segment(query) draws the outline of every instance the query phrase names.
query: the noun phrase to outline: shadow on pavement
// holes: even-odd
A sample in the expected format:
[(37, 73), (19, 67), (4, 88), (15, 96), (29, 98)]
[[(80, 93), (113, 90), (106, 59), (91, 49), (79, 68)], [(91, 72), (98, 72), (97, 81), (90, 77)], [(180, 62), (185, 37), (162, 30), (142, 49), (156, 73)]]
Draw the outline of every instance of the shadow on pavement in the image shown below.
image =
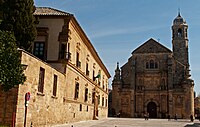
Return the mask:
[(183, 127), (200, 127), (200, 123), (196, 123), (189, 125), (189, 124)]

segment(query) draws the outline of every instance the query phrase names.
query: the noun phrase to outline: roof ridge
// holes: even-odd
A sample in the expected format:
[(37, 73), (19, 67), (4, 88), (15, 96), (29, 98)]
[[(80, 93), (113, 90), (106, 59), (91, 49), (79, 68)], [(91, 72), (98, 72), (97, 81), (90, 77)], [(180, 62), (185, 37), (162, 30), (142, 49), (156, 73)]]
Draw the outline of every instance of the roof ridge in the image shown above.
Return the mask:
[(151, 41), (154, 41), (152, 42), (156, 43), (165, 49), (169, 52), (173, 52), (165, 46), (159, 42), (158, 43), (155, 39), (151, 38), (149, 39), (145, 42), (139, 46), (134, 50), (133, 51), (131, 54), (133, 54), (139, 49)]
[(69, 16), (74, 14), (72, 14), (67, 12), (57, 9), (50, 7), (36, 7), (36, 9), (34, 13), (34, 15), (64, 15)]

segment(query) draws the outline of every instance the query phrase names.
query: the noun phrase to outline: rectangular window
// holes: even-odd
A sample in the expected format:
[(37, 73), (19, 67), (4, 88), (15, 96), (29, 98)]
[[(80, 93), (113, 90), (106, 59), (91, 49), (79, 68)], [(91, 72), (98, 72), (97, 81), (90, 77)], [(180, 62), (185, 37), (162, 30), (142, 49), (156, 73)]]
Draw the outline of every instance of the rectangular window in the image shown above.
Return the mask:
[(45, 58), (45, 42), (35, 42), (34, 44), (34, 48), (33, 53), (34, 55), (42, 60), (46, 59)]
[(54, 75), (54, 79), (53, 88), (53, 96), (56, 96), (57, 90), (57, 75)]
[(89, 68), (88, 70), (89, 66), (88, 68), (88, 63), (86, 63), (86, 76), (89, 76)]
[(88, 88), (85, 88), (85, 97), (84, 101), (87, 102), (88, 100)]
[(93, 80), (94, 82), (96, 78), (95, 77), (95, 71), (93, 69)]
[(79, 95), (79, 83), (76, 83), (75, 88), (75, 97), (73, 98), (77, 99)]
[(39, 80), (38, 88), (38, 92), (39, 92), (43, 93), (44, 87), (44, 79), (45, 73), (45, 69), (40, 67)]
[(80, 111), (82, 111), (82, 104), (80, 104)]
[(105, 88), (104, 79), (105, 81), (104, 76), (103, 74), (102, 84), (103, 86), (103, 90)]
[(94, 103), (95, 99), (95, 92), (93, 92), (92, 95), (92, 105)]
[(102, 97), (102, 106), (104, 106), (104, 97)]
[(108, 100), (106, 98), (106, 102), (105, 106), (107, 107), (107, 102)]
[(76, 58), (76, 66), (80, 68), (81, 66), (81, 62), (79, 60), (79, 53), (77, 51)]
[(87, 105), (86, 110), (88, 113), (88, 107)]

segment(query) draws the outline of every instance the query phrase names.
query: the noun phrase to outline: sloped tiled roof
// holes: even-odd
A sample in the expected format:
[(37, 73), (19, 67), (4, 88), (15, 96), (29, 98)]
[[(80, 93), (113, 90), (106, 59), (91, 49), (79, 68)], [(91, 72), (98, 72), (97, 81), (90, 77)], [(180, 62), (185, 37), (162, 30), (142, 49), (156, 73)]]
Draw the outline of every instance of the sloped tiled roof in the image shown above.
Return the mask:
[(34, 13), (34, 15), (52, 15), (56, 16), (54, 15), (61, 16), (67, 16), (72, 15), (72, 14), (62, 11), (52, 8), (48, 7), (36, 7), (36, 9)]
[(36, 9), (33, 15), (36, 16), (68, 16), (72, 17), (69, 19), (75, 22), (75, 24), (79, 27), (77, 27), (84, 36), (85, 37), (87, 41), (84, 41), (85, 44), (90, 46), (92, 48), (89, 48), (90, 52), (96, 56), (96, 58), (95, 58), (101, 67), (102, 67), (106, 74), (109, 78), (111, 77), (110, 74), (100, 58), (98, 54), (93, 46), (85, 33), (76, 19), (73, 14), (72, 14), (62, 11), (52, 8), (48, 7), (36, 7)]

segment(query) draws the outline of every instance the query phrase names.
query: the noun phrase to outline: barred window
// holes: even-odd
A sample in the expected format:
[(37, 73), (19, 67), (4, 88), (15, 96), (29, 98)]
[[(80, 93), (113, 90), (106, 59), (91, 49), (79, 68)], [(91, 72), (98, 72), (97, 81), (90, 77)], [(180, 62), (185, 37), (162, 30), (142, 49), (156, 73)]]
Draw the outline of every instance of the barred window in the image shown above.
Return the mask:
[(104, 106), (104, 97), (102, 97), (102, 106)]
[(87, 102), (88, 100), (88, 88), (85, 88), (85, 97), (84, 101)]
[(38, 88), (38, 92), (39, 92), (43, 93), (44, 89), (44, 83), (45, 69), (41, 67), (40, 67), (39, 80)]
[(92, 105), (94, 103), (95, 99), (95, 92), (93, 92), (92, 95)]
[(74, 98), (77, 99), (79, 95), (79, 83), (76, 82), (75, 89), (75, 94)]
[(89, 76), (89, 67), (87, 62), (86, 65), (86, 76)]
[(105, 106), (107, 107), (107, 104), (108, 100), (106, 98), (106, 102)]
[(54, 75), (54, 79), (53, 88), (53, 96), (56, 96), (57, 90), (57, 75)]

